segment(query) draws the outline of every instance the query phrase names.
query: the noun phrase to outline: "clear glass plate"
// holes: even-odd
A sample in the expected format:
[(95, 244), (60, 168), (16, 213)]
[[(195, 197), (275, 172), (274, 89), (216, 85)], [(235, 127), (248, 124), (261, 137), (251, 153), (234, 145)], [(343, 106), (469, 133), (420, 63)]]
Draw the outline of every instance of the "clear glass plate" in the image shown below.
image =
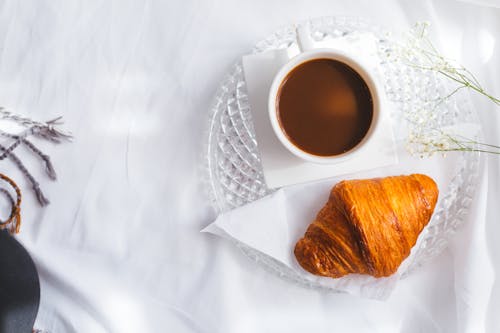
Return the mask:
[[(204, 153), (207, 176), (207, 187), (212, 204), (219, 214), (266, 196), (272, 192), (265, 184), (254, 131), (242, 65), (240, 61), (234, 65), (220, 85), (210, 110), (209, 121)], [(313, 39), (320, 41), (347, 35), (356, 32), (371, 32), (376, 37), (385, 92), (388, 99), (396, 105), (392, 114), (393, 123), (399, 125), (394, 128), (396, 137), (401, 136), (401, 131), (408, 131), (413, 125), (407, 121), (410, 114), (435, 104), (439, 97), (448, 95), (453, 89), (445, 79), (433, 72), (419, 70), (394, 61), (391, 53), (394, 49), (395, 42), (390, 32), (359, 18), (341, 17), (322, 17), (301, 23), (309, 24)], [(400, 274), (404, 277), (443, 251), (455, 230), (462, 224), (470, 206), (478, 181), (479, 153), (456, 153), (457, 170), (446, 188), (441, 190), (440, 199), (431, 220), (420, 236), (417, 245), (412, 251), (411, 260)], [(432, 119), (437, 128), (462, 123), (480, 124), (467, 94), (456, 94), (444, 103), (440, 103)], [(273, 259), (243, 244), (236, 242), (234, 243), (249, 257), (283, 278), (309, 287), (337, 291), (324, 286), (316, 285), (305, 279), (299, 274)], [(296, 42), (295, 26), (289, 26), (277, 31), (255, 45), (251, 53), (256, 53), (293, 46)]]

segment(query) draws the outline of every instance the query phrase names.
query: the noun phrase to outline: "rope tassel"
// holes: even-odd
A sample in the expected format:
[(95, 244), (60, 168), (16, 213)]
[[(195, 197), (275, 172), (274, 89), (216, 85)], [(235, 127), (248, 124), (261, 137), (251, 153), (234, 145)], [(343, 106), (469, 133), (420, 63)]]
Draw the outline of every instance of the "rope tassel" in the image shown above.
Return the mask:
[[(39, 184), (27, 169), (19, 158), (12, 152), (8, 152), (8, 156), (28, 180), (31, 184), (36, 196), (39, 203), (44, 206), (50, 203), (48, 199), (44, 195), (40, 189)], [(7, 149), (0, 144), (0, 151), (7, 152)]]
[(71, 133), (61, 130), (56, 126), (62, 125), (61, 116), (55, 118), (51, 120), (44, 122), (35, 121), (29, 118), (19, 115), (0, 107), (0, 119), (10, 120), (24, 127), (29, 128), (33, 128), (34, 130), (33, 135), (41, 137), (52, 142), (59, 143), (63, 140), (71, 141), (72, 137)]
[(45, 206), (49, 204), (50, 202), (44, 195), (42, 191), (41, 191), (38, 183), (36, 183), (32, 187), (36, 195), (38, 202), (43, 206)]
[[(44, 171), (51, 180), (57, 180), (57, 175), (54, 166), (49, 156), (41, 151), (40, 149), (27, 139), (30, 136), (44, 139), (54, 143), (61, 143), (63, 140), (68, 141), (72, 141), (72, 135), (58, 128), (59, 125), (62, 125), (61, 116), (45, 122), (40, 122), (11, 112), (0, 106), (0, 119), (11, 121), (26, 128), (21, 134), (13, 134), (0, 130), (0, 136), (13, 140), (7, 147), (0, 143), (0, 160), (4, 160), (7, 156), (13, 162), (30, 183), (38, 202), (42, 207), (51, 203), (41, 190), (40, 185), (13, 151), (19, 146), (23, 145), (40, 159), (44, 165)], [(6, 196), (5, 192), (1, 190)]]
[(45, 165), (45, 169), (47, 174), (52, 180), (56, 180), (57, 178), (56, 172), (51, 162), (50, 157), (42, 152), (34, 145), (29, 141), (27, 139), (23, 139), (22, 142), (24, 144), (37, 155), (42, 159)]

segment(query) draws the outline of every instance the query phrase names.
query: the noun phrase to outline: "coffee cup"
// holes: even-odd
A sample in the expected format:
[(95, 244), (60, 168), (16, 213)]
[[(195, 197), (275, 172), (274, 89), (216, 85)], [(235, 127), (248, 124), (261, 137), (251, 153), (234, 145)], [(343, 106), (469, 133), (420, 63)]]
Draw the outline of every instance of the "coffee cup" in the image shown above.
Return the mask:
[(268, 108), (270, 121), (274, 132), (281, 143), (292, 154), (305, 161), (324, 164), (331, 164), (340, 162), (359, 154), (367, 147), (367, 143), (372, 139), (380, 120), (380, 96), (379, 89), (369, 67), (357, 55), (341, 49), (331, 48), (315, 48), (308, 25), (297, 27), (297, 37), (300, 53), (289, 60), (282, 66), (275, 76), (269, 92)]

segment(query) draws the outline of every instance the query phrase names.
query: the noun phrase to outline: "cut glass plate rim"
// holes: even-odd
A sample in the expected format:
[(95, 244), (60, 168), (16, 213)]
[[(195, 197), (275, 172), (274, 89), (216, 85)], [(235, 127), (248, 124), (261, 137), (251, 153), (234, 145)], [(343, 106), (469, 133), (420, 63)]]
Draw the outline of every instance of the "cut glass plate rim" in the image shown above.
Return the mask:
[[(227, 211), (258, 199), (274, 191), (267, 188), (265, 184), (252, 122), (241, 61), (239, 61), (229, 71), (219, 86), (211, 105), (203, 152), (205, 184), (209, 199), (217, 214), (221, 214)], [(411, 260), (406, 267), (405, 272), (400, 272), (402, 279), (442, 252), (455, 232), (464, 222), (477, 187), (478, 181), (480, 153), (476, 152), (459, 153), (459, 167), (448, 187), (444, 190), (431, 220), (420, 236), (419, 247), (412, 250)], [(433, 94), (435, 89), (442, 91), (447, 84), (434, 73), (420, 73), (427, 90), (416, 92), (409, 91), (401, 81), (410, 78), (410, 87), (416, 74), (401, 65), (392, 64), (389, 60), (381, 58), (381, 68), (388, 72), (384, 86), (387, 97), (393, 102), (399, 105), (402, 111), (423, 103), (417, 95)], [(361, 17), (320, 17), (299, 23), (309, 25), (313, 39), (318, 41), (348, 35), (354, 32), (372, 32), (377, 38), (379, 50), (390, 49), (393, 42), (391, 30), (380, 27)], [(233, 239), (234, 244), (247, 256), (264, 268), (276, 274), (282, 278), (307, 287), (335, 292), (339, 290), (311, 282), (296, 272), (268, 256)], [(440, 125), (445, 126), (455, 122), (466, 122), (475, 124), (480, 128), (476, 138), (482, 138), (478, 117), (473, 107), (468, 94), (456, 94), (442, 107), (447, 109), (438, 121)], [(290, 25), (276, 31), (255, 45), (251, 52), (258, 53), (269, 50), (289, 47), (295, 43), (295, 25)], [(397, 117), (403, 117), (403, 111)]]

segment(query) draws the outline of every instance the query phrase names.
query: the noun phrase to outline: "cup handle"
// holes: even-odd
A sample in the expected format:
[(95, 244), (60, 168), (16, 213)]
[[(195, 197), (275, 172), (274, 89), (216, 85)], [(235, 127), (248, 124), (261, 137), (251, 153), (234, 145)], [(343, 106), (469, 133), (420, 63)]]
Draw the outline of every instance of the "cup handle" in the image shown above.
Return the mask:
[(311, 36), (311, 32), (308, 24), (302, 24), (304, 25), (299, 25), (296, 29), (296, 37), (298, 45), (300, 52), (302, 52), (316, 48), (315, 47), (315, 43), (312, 38)]

